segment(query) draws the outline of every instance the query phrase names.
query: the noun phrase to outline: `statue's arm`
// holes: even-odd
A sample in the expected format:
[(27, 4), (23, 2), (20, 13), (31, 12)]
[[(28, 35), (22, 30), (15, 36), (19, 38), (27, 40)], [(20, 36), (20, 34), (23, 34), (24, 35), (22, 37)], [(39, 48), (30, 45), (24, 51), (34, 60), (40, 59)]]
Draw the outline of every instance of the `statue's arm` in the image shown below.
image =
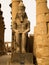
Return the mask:
[(17, 24), (15, 23), (13, 23), (12, 28), (12, 29), (15, 33), (18, 32), (17, 28)]
[(30, 31), (30, 22), (27, 23), (27, 29), (23, 32), (26, 33)]
[(19, 31), (15, 29), (14, 29), (13, 30), (15, 33)]

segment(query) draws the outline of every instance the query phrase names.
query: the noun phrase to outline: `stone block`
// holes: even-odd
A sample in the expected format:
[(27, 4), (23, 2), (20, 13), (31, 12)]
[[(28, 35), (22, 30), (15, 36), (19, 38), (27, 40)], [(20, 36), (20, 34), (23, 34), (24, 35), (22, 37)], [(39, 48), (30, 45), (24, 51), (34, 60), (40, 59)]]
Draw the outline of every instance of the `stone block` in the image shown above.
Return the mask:
[(37, 25), (34, 30), (36, 31), (34, 31), (35, 35), (41, 34), (40, 35), (44, 34), (48, 34), (47, 33), (46, 23), (41, 23)]
[(36, 19), (38, 25), (38, 23), (42, 23), (45, 22), (43, 23), (49, 22), (49, 13), (43, 14), (45, 13), (42, 14), (37, 16)]
[(31, 53), (13, 53), (11, 60), (12, 58), (12, 62), (20, 63), (24, 63), (25, 64), (26, 63), (33, 64), (33, 54)]
[(49, 65), (49, 58), (45, 57), (43, 58), (37, 58), (38, 64), (39, 65)]
[(47, 35), (36, 35), (34, 39), (35, 42), (33, 43), (36, 43), (36, 47), (41, 47), (39, 48), (45, 47), (49, 47), (49, 37), (48, 39)]
[(49, 47), (44, 47), (42, 48), (36, 48), (36, 57), (40, 58), (45, 57), (49, 57)]
[(36, 0), (37, 3), (47, 2), (47, 0)]
[(36, 6), (36, 11), (37, 15), (43, 14), (44, 13), (48, 13), (49, 11), (46, 3), (41, 3), (36, 5), (37, 7)]
[[(49, 45), (49, 44), (47, 44), (47, 36), (46, 35), (36, 35), (35, 41), (36, 40), (37, 45), (41, 44), (41, 45)], [(43, 43), (43, 44), (42, 44)]]

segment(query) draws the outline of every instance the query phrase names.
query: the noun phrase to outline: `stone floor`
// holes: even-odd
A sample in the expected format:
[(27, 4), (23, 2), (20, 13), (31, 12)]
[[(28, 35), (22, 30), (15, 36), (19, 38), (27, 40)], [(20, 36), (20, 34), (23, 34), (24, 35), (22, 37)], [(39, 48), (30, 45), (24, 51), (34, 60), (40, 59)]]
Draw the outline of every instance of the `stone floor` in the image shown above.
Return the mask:
[(0, 65), (9, 65), (10, 59), (11, 58), (10, 55), (2, 55), (4, 56), (0, 56)]
[(32, 64), (24, 64), (13, 63), (11, 64), (9, 65), (34, 65)]
[(2, 55), (4, 56), (0, 56), (0, 65), (34, 65), (32, 64), (23, 64), (15, 63), (11, 63), (10, 60), (11, 56), (9, 55)]

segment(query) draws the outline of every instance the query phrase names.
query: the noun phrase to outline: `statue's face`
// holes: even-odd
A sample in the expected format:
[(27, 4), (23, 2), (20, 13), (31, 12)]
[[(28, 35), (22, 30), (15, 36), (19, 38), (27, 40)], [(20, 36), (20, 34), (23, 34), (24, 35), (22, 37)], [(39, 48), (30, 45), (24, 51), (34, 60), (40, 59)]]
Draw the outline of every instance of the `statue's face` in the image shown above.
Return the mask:
[(20, 6), (22, 7), (19, 7), (18, 12), (18, 14), (22, 16), (23, 15), (25, 14), (25, 10), (24, 7)]
[(25, 9), (23, 7), (19, 7), (18, 13), (20, 20), (21, 24), (22, 23), (24, 19)]

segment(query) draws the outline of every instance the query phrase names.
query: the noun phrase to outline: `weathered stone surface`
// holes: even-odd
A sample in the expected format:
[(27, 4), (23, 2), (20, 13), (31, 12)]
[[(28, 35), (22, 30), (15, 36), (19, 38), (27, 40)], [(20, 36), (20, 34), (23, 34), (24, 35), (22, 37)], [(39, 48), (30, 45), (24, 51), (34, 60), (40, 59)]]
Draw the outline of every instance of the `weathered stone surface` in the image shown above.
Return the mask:
[(33, 64), (33, 54), (31, 53), (13, 53), (13, 57), (12, 62), (21, 63), (28, 64), (26, 63)]
[(43, 23), (41, 22), (45, 23), (44, 22), (46, 23), (47, 22), (49, 22), (49, 13), (44, 14), (46, 13), (39, 15), (36, 17), (37, 25), (39, 23)]
[(25, 11), (25, 7), (22, 1), (23, 0), (12, 0), (12, 38), (13, 36), (12, 41), (12, 53), (11, 58), (12, 62), (14, 62), (18, 63), (22, 65), (22, 64), (29, 65), (27, 64), (32, 65), (33, 65), (33, 54), (31, 53), (27, 53), (25, 46), (27, 45), (25, 44), (29, 42), (26, 42), (26, 41), (28, 37), (28, 33), (30, 30), (30, 21), (29, 23), (27, 15)]
[(46, 1), (48, 0), (36, 0), (36, 22), (37, 20), (35, 29), (34, 34), (35, 34), (34, 37), (34, 43), (35, 47), (34, 45), (35, 52), (34, 52), (37, 60), (37, 64), (40, 65), (49, 65), (49, 9), (47, 7), (47, 2)]
[(30, 30), (30, 22), (29, 22), (25, 11), (25, 7), (23, 3), (24, 2), (20, 2), (20, 4), (18, 6), (18, 11), (15, 18), (15, 22), (14, 20), (12, 27), (13, 25), (12, 29), (15, 33), (14, 32), (15, 41), (14, 39), (15, 43), (16, 47), (15, 45), (15, 50), (18, 54), (20, 52), (21, 53), (25, 53), (27, 51), (25, 50), (27, 35), (28, 37), (28, 33)]
[[(34, 35), (40, 35), (41, 34), (42, 35), (47, 33), (48, 32), (44, 30), (47, 30), (46, 25), (46, 23), (41, 23), (39, 24), (35, 27), (35, 29), (34, 33), (37, 33)], [(44, 25), (44, 26), (43, 27), (43, 25)], [(38, 31), (37, 32), (37, 30), (38, 30)]]
[(49, 63), (49, 58), (45, 57), (41, 58), (37, 58), (38, 64), (39, 65), (48, 65)]
[(49, 11), (46, 3), (39, 3), (36, 8), (36, 11), (37, 15), (44, 14), (44, 13), (48, 13)]
[(38, 3), (47, 2), (47, 0), (36, 0), (37, 2)]
[(49, 47), (45, 47), (41, 48), (38, 47), (36, 50), (36, 56), (41, 58), (44, 57), (49, 57)]

